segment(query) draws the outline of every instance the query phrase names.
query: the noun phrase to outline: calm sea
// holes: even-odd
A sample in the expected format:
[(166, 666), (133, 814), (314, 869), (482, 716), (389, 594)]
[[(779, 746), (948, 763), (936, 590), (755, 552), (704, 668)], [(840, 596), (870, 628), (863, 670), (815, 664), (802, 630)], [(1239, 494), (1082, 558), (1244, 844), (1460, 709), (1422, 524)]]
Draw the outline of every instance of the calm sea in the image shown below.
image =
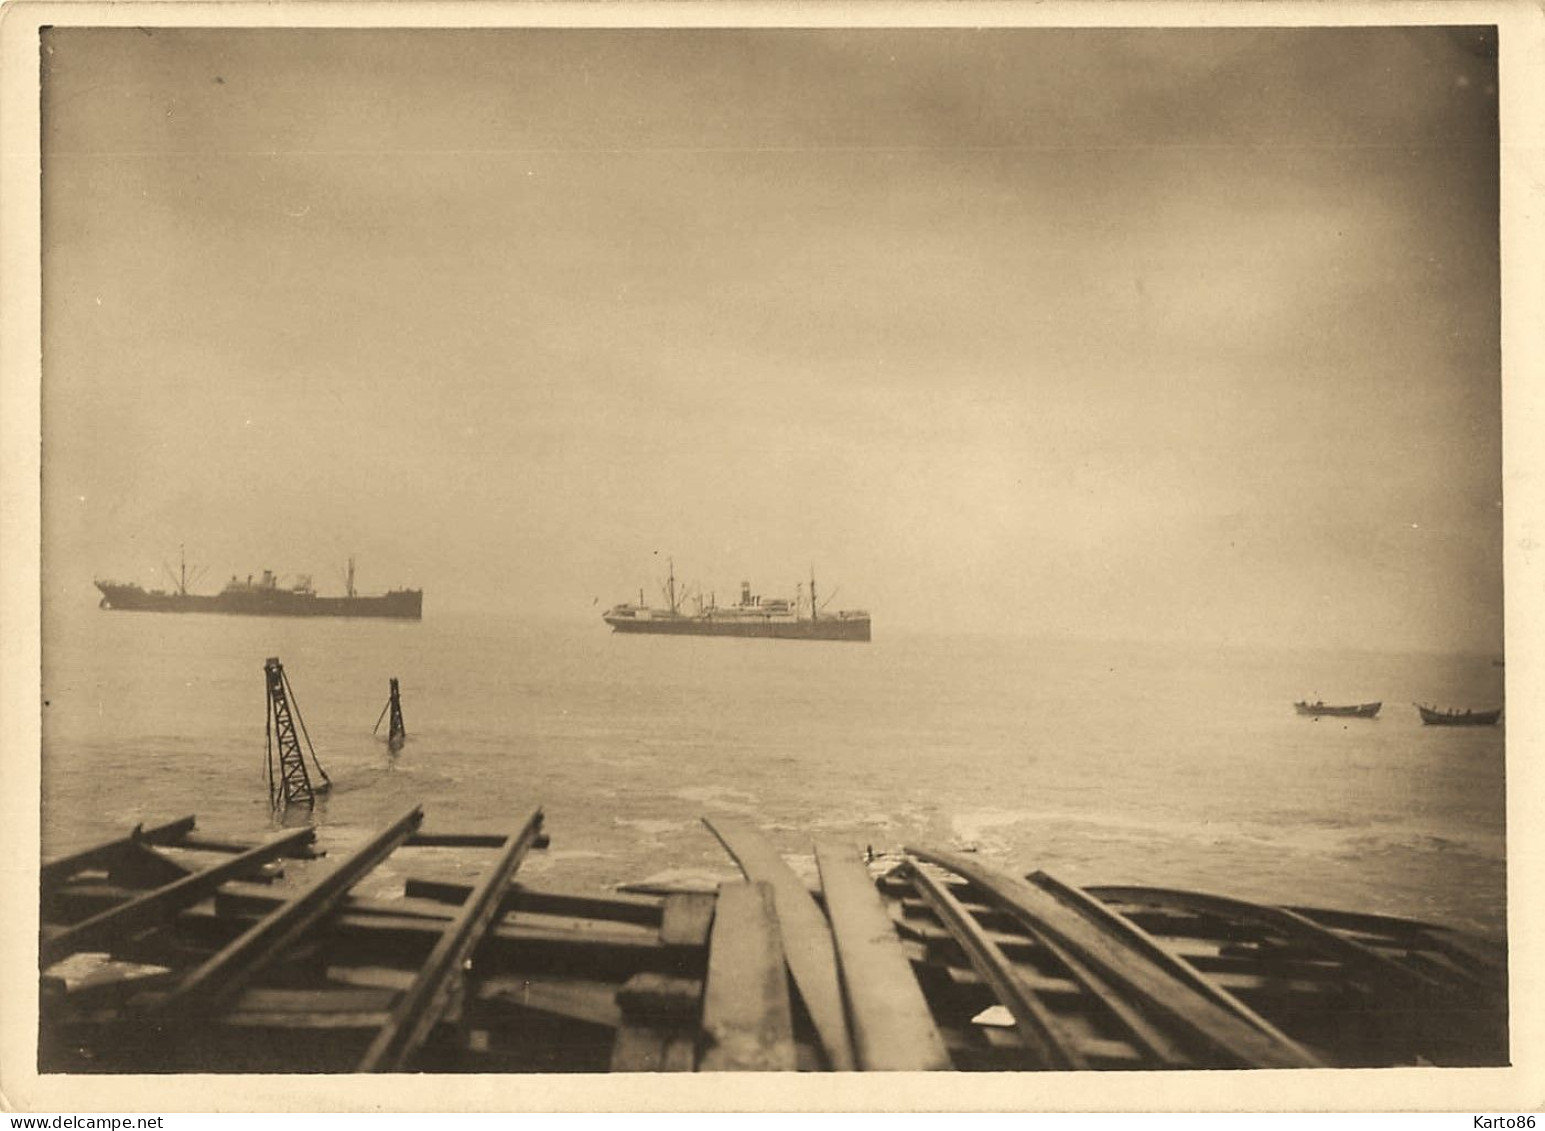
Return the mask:
[[(45, 627), (43, 833), (45, 857), (193, 812), (204, 834), (254, 838), (274, 830), (265, 781), (265, 657), (281, 657), (318, 757), (336, 787), (312, 815), (322, 844), (337, 854), (421, 803), (427, 830), (508, 829), (540, 803), (553, 843), (523, 870), (591, 888), (652, 878), (730, 877), (735, 870), (699, 817), (732, 814), (763, 827), (796, 867), (809, 872), (812, 837), (835, 837), (887, 853), (908, 844), (966, 848), (1017, 874), (1039, 867), (1072, 883), (1138, 883), (1195, 888), (1260, 900), (1371, 910), (1427, 918), (1499, 935), (1505, 928), (1504, 728), (1423, 728), (1411, 703), (1500, 705), (1504, 674), (1488, 657), (1287, 651), (945, 637), (887, 631), (882, 620), (871, 645), (612, 636), (601, 622), (555, 623), (430, 613), (423, 623), (138, 614), (51, 608)], [(1300, 697), (1386, 703), (1378, 720), (1306, 720), (1290, 705)], [(393, 675), (400, 679), (409, 741), (395, 754), (372, 732)]]

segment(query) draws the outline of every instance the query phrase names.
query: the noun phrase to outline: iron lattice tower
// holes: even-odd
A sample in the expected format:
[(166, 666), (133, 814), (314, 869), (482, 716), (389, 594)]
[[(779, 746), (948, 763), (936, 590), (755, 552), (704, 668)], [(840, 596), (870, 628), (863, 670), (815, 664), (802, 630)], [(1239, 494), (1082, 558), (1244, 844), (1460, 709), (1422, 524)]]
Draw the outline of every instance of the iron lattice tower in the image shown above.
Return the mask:
[[(267, 725), (268, 749), (268, 775), (271, 803), (277, 808), (295, 804), (314, 805), (316, 794), (330, 788), (330, 781), (317, 759), (283, 667), (277, 657), (270, 657), (264, 665), (268, 702)], [(313, 787), (300, 741), (302, 735), (322, 784)], [(275, 747), (279, 769), (275, 772)]]

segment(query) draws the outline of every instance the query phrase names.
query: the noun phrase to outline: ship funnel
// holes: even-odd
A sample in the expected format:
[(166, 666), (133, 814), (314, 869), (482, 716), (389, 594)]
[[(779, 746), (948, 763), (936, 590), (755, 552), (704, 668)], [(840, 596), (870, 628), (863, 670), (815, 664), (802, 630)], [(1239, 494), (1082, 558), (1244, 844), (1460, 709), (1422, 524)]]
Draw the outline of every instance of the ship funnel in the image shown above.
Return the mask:
[(741, 604), (748, 607), (751, 603), (751, 597), (749, 581), (743, 581), (741, 588)]

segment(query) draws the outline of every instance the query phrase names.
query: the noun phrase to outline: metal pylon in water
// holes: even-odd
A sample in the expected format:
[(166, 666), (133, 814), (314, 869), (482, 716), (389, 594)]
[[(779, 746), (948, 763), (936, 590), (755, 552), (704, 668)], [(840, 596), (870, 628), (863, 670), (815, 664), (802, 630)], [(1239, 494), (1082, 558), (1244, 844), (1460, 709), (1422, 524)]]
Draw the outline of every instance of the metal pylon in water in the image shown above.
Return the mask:
[(399, 684), (397, 677), (391, 677), (390, 682), (390, 701), (389, 744), (395, 744), (400, 745), (405, 739), (405, 728), (401, 708)]
[[(317, 794), (330, 788), (330, 781), (317, 759), (283, 667), (277, 657), (270, 657), (264, 665), (268, 702), (267, 725), (268, 750), (268, 774), (271, 803), (277, 808), (300, 803), (313, 805)], [(322, 784), (314, 786), (309, 775), (300, 741), (302, 735)], [(277, 746), (277, 773), (275, 766)]]
[(401, 707), (399, 681), (395, 676), (389, 679), (389, 699), (377, 721), (372, 733), (377, 733), (381, 721), (390, 713), (388, 740), (389, 746), (395, 749), (403, 744), (406, 736)]

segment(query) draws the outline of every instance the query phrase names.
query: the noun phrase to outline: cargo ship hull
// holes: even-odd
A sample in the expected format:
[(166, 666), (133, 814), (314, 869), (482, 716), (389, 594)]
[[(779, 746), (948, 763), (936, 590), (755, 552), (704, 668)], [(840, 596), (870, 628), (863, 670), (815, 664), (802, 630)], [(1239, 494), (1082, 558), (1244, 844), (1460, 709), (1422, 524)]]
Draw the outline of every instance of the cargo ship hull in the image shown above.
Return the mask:
[(365, 618), (422, 619), (422, 590), (399, 590), (376, 596), (320, 596), (312, 593), (273, 588), (205, 595), (148, 591), (139, 586), (97, 582), (102, 598), (101, 607), (108, 610), (168, 613), (194, 613), (261, 616), (309, 616)]
[(638, 616), (627, 613), (611, 612), (603, 618), (617, 633), (706, 636), (808, 640), (869, 642), (871, 638), (870, 618), (837, 616), (813, 620), (703, 616)]

